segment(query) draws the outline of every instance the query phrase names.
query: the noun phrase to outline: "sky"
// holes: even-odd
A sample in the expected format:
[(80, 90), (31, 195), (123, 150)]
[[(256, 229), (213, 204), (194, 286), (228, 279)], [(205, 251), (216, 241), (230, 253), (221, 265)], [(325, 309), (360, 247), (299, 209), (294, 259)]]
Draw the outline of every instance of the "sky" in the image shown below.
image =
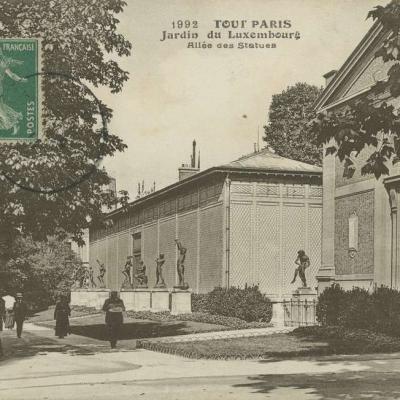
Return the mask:
[[(366, 18), (368, 11), (377, 5), (385, 5), (387, 1), (375, 0), (136, 0), (126, 0), (128, 5), (118, 17), (120, 21), (119, 30), (133, 45), (132, 56), (119, 59), (120, 66), (129, 72), (130, 78), (120, 93), (113, 95), (103, 88), (95, 93), (115, 111), (110, 127), (111, 131), (121, 137), (129, 148), (104, 162), (110, 174), (116, 178), (118, 190), (128, 190), (132, 199), (137, 195), (137, 182), (144, 180), (147, 189), (156, 181), (156, 190), (175, 182), (178, 178), (178, 167), (183, 163), (189, 163), (193, 139), (197, 140), (197, 147), (201, 152), (201, 170), (226, 163), (253, 151), (259, 133), (262, 148), (263, 126), (267, 123), (269, 106), (273, 95), (300, 81), (319, 86), (324, 86), (323, 74), (340, 67), (371, 26), (373, 21)], [(300, 32), (300, 39), (229, 39), (225, 38), (209, 40), (206, 33), (216, 28), (216, 20), (247, 20), (243, 29), (220, 29), (225, 36), (228, 30), (235, 32)], [(182, 32), (188, 30), (199, 33), (199, 39), (169, 39), (161, 41), (163, 31)], [(277, 48), (262, 48), (240, 49), (235, 46), (240, 42), (276, 43)], [(173, 29), (172, 23), (181, 20), (197, 21), (197, 29), (193, 25), (188, 29)], [(290, 20), (290, 28), (270, 28), (270, 20)], [(212, 48), (187, 48), (187, 42), (212, 43)], [(217, 43), (233, 43), (235, 48), (218, 48)], [(264, 20), (269, 24), (267, 28), (260, 26)], [(259, 25), (253, 28), (252, 21), (258, 21)]]

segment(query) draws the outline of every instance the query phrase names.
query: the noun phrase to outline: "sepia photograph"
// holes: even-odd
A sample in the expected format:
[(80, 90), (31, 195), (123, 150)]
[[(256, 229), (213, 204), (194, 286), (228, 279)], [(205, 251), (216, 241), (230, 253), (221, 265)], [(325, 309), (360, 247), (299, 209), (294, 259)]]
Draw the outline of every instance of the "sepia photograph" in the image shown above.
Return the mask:
[(400, 85), (400, 0), (0, 0), (0, 376), (0, 400), (98, 400), (119, 399), (203, 400), (276, 399), (323, 400), (400, 399)]

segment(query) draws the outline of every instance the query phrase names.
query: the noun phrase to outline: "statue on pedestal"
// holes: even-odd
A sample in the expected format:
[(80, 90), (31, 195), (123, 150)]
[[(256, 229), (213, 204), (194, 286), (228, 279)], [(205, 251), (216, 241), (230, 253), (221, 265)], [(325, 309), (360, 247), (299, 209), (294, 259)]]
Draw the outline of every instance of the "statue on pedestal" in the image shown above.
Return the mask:
[(182, 246), (181, 242), (177, 239), (175, 239), (176, 244), (179, 252), (179, 255), (177, 261), (177, 269), (179, 281), (178, 285), (174, 287), (176, 287), (182, 289), (188, 289), (189, 285), (185, 282), (184, 277), (185, 268), (184, 263), (186, 255), (187, 250), (186, 248)]
[(99, 274), (97, 278), (99, 282), (100, 286), (100, 288), (105, 288), (104, 275), (105, 277), (106, 269), (104, 263), (101, 263), (98, 259), (96, 260), (99, 266)]
[(81, 265), (77, 265), (74, 270), (72, 274), (72, 278), (73, 282), (72, 287), (74, 289), (78, 289), (82, 287), (82, 284), (83, 280), (81, 277), (82, 273), (81, 269), (82, 269)]
[(83, 271), (81, 278), (81, 288), (88, 289), (90, 286), (90, 277), (89, 270), (86, 266), (85, 268), (84, 266)]
[(131, 270), (133, 266), (132, 261), (132, 256), (128, 256), (123, 270), (122, 273), (124, 276), (124, 281), (121, 287), (127, 289), (125, 288), (131, 289), (132, 287), (131, 274)]
[(88, 268), (89, 282), (89, 287), (92, 288), (96, 288), (97, 286), (94, 280), (94, 271), (92, 266), (90, 264)]
[(155, 288), (166, 288), (166, 286), (162, 273), (162, 267), (165, 262), (164, 255), (165, 254), (160, 253), (158, 258), (156, 260), (156, 281)]
[(295, 271), (295, 274), (291, 284), (294, 284), (298, 274), (302, 282), (303, 286), (303, 287), (307, 287), (305, 272), (306, 268), (310, 267), (310, 262), (309, 257), (305, 254), (304, 250), (299, 250), (298, 252), (298, 256), (294, 263), (298, 265), (298, 266)]
[(141, 288), (139, 287), (146, 288), (147, 288), (148, 280), (147, 276), (146, 275), (146, 267), (143, 261), (141, 260), (138, 267), (137, 268), (136, 273), (134, 276), (135, 279), (137, 283), (136, 287)]

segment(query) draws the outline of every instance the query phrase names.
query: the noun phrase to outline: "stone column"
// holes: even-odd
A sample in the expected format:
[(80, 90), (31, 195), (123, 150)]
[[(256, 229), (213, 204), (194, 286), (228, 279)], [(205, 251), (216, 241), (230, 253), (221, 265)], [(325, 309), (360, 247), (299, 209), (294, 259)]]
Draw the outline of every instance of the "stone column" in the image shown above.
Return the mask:
[[(335, 279), (334, 253), (335, 217), (335, 155), (324, 155), (323, 160), (323, 201), (322, 224), (322, 240), (321, 265), (316, 277), (318, 281), (318, 292), (321, 293), (325, 288), (330, 286)], [(327, 146), (324, 146), (324, 154)], [(332, 144), (329, 142), (328, 146)]]
[(398, 241), (400, 237), (400, 232), (399, 213), (398, 213), (400, 197), (399, 195), (400, 187), (400, 174), (395, 176), (391, 177), (384, 180), (384, 183), (389, 195), (390, 208), (391, 212), (391, 263), (390, 284), (391, 288), (396, 289), (400, 289), (400, 247)]

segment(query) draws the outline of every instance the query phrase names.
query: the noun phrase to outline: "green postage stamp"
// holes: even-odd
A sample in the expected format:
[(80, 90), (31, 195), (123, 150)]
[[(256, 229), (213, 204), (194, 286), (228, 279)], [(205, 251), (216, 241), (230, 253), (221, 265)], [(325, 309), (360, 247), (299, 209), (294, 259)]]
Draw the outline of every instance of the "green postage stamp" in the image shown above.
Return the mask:
[(35, 140), (39, 138), (40, 134), (40, 100), (39, 96), (40, 84), (39, 86), (40, 43), (38, 39), (0, 39), (0, 140)]

